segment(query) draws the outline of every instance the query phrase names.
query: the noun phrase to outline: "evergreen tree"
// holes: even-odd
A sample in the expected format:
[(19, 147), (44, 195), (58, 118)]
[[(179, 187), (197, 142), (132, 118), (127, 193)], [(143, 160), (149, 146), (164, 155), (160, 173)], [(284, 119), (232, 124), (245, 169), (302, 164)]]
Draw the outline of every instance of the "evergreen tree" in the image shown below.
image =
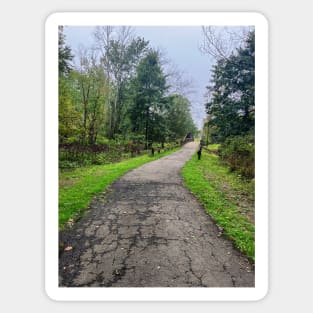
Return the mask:
[(180, 140), (184, 138), (188, 133), (196, 134), (196, 128), (192, 119), (190, 108), (190, 103), (188, 99), (179, 94), (175, 94), (168, 97), (168, 106), (166, 116), (169, 138), (171, 140)]
[(210, 125), (216, 127), (215, 132), (219, 141), (223, 141), (229, 136), (243, 135), (254, 130), (255, 88), (255, 36), (254, 31), (249, 34), (244, 46), (240, 48), (227, 59), (220, 59), (214, 68), (213, 73), (212, 86), (208, 87), (211, 94), (211, 99), (206, 105), (207, 112), (211, 117)]
[(59, 66), (59, 76), (63, 76), (69, 73), (69, 72), (72, 68), (71, 63), (73, 56), (71, 52), (71, 50), (65, 43), (64, 26), (59, 26), (58, 31), (58, 46)]
[(165, 92), (167, 88), (166, 83), (166, 78), (162, 70), (159, 60), (159, 54), (155, 51), (151, 50), (147, 54), (140, 62), (137, 68), (135, 79), (133, 81), (133, 104), (130, 110), (130, 117), (132, 124), (133, 131), (144, 135), (146, 146), (153, 141), (160, 141), (165, 135), (164, 109), (166, 101), (165, 100)]

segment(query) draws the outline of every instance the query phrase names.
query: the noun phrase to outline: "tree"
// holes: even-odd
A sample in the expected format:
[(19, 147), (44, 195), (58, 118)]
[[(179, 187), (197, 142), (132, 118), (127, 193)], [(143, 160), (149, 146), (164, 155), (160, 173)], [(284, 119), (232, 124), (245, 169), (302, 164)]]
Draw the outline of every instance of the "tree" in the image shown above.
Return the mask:
[(166, 117), (168, 128), (168, 134), (170, 140), (180, 140), (184, 138), (186, 134), (191, 133), (195, 135), (196, 129), (191, 115), (190, 108), (190, 103), (188, 99), (183, 96), (178, 94), (168, 96), (168, 104), (167, 108)]
[(69, 79), (61, 76), (59, 79), (59, 144), (68, 143), (68, 141), (77, 139), (79, 133), (80, 123), (80, 114), (73, 103), (72, 94), (70, 83)]
[(73, 56), (69, 47), (65, 43), (64, 27), (59, 25), (58, 32), (58, 44), (59, 66), (59, 132), (59, 144), (65, 143), (76, 135), (78, 130), (79, 120), (79, 113), (76, 109), (72, 101), (71, 94), (71, 87), (69, 83), (69, 76), (71, 72), (72, 68), (71, 63)]
[(114, 138), (115, 134), (122, 132), (121, 127), (127, 111), (126, 102), (126, 94), (128, 81), (133, 77), (137, 65), (140, 59), (145, 52), (149, 42), (139, 37), (135, 38), (134, 35), (133, 28), (124, 26), (119, 28), (115, 28), (111, 26), (105, 26), (103, 27), (97, 27), (95, 33), (94, 33), (99, 51), (101, 51), (101, 62), (108, 78), (108, 84), (112, 83), (114, 87), (109, 93), (108, 98), (108, 107), (110, 108), (109, 127), (109, 138)]
[(255, 61), (254, 31), (249, 33), (244, 45), (226, 59), (219, 59), (213, 70), (213, 74), (212, 85), (208, 88), (210, 95), (210, 99), (206, 106), (207, 112), (211, 117), (209, 124), (216, 126), (216, 131), (219, 141), (224, 141), (229, 136), (233, 136), (245, 134), (254, 130), (254, 109)]
[(74, 71), (73, 75), (76, 82), (76, 88), (79, 96), (78, 105), (82, 114), (81, 141), (91, 145), (95, 144), (99, 132), (104, 126), (106, 110), (105, 104), (106, 102), (106, 77), (99, 62), (95, 51), (80, 48), (79, 57), (80, 64), (76, 71)]
[(203, 41), (199, 47), (200, 51), (211, 56), (216, 60), (224, 59), (225, 60), (229, 58), (233, 53), (237, 49), (246, 41), (248, 37), (250, 32), (253, 31), (253, 28), (248, 26), (202, 26)]
[(73, 58), (73, 56), (71, 52), (71, 50), (65, 43), (64, 26), (59, 26), (58, 29), (58, 47), (59, 67), (59, 75), (62, 76), (67, 75), (70, 71), (72, 69), (71, 62)]
[(137, 133), (144, 134), (146, 147), (153, 141), (162, 141), (165, 135), (164, 108), (166, 103), (165, 94), (167, 88), (166, 83), (166, 78), (162, 70), (159, 60), (159, 56), (156, 51), (150, 50), (144, 58), (140, 62), (137, 68), (135, 78), (133, 81), (133, 104), (130, 110), (130, 117), (132, 124), (132, 130)]

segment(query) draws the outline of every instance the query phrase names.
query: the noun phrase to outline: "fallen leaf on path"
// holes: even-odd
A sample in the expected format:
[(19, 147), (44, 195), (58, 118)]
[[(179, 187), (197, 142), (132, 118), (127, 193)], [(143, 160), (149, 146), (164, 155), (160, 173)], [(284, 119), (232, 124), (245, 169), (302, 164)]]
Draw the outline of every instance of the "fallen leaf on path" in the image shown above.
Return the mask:
[(74, 220), (73, 219), (69, 219), (67, 222), (67, 225), (71, 227), (73, 226), (74, 222)]

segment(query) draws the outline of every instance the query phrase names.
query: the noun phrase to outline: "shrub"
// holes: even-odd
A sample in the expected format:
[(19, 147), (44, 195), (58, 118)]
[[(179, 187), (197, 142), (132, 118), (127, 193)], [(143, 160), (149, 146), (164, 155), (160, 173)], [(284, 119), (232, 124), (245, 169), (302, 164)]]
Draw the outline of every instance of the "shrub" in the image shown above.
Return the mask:
[(66, 160), (60, 160), (59, 163), (59, 168), (62, 169), (73, 169), (79, 167), (79, 164), (77, 162), (73, 162)]
[[(91, 165), (98, 165), (119, 162), (119, 161), (147, 153), (150, 153), (150, 148), (149, 151), (144, 150), (144, 145), (137, 142), (131, 141), (126, 142), (123, 144), (117, 143), (113, 140), (92, 145), (81, 144), (77, 142), (62, 144), (59, 145), (59, 169), (69, 169)], [(172, 149), (177, 146), (177, 144), (169, 143), (166, 145), (166, 149), (161, 149), (164, 150)], [(154, 142), (153, 146), (156, 153), (162, 145)]]
[(237, 171), (243, 176), (247, 178), (254, 178), (255, 172), (255, 150), (254, 135), (246, 135), (244, 136), (240, 136), (230, 137), (226, 139), (224, 143), (221, 144), (218, 150), (220, 156), (223, 161), (230, 166), (231, 171)]

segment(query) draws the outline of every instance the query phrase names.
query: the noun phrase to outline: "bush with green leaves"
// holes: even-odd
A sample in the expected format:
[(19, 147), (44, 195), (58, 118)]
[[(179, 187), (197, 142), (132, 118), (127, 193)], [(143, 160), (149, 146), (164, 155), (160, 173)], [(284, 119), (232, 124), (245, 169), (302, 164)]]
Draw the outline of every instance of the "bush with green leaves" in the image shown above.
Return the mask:
[(221, 144), (218, 150), (220, 156), (223, 161), (230, 166), (231, 171), (237, 171), (243, 176), (247, 178), (254, 178), (255, 172), (255, 144), (254, 135), (245, 135), (243, 136), (236, 136), (227, 138), (224, 143)]

